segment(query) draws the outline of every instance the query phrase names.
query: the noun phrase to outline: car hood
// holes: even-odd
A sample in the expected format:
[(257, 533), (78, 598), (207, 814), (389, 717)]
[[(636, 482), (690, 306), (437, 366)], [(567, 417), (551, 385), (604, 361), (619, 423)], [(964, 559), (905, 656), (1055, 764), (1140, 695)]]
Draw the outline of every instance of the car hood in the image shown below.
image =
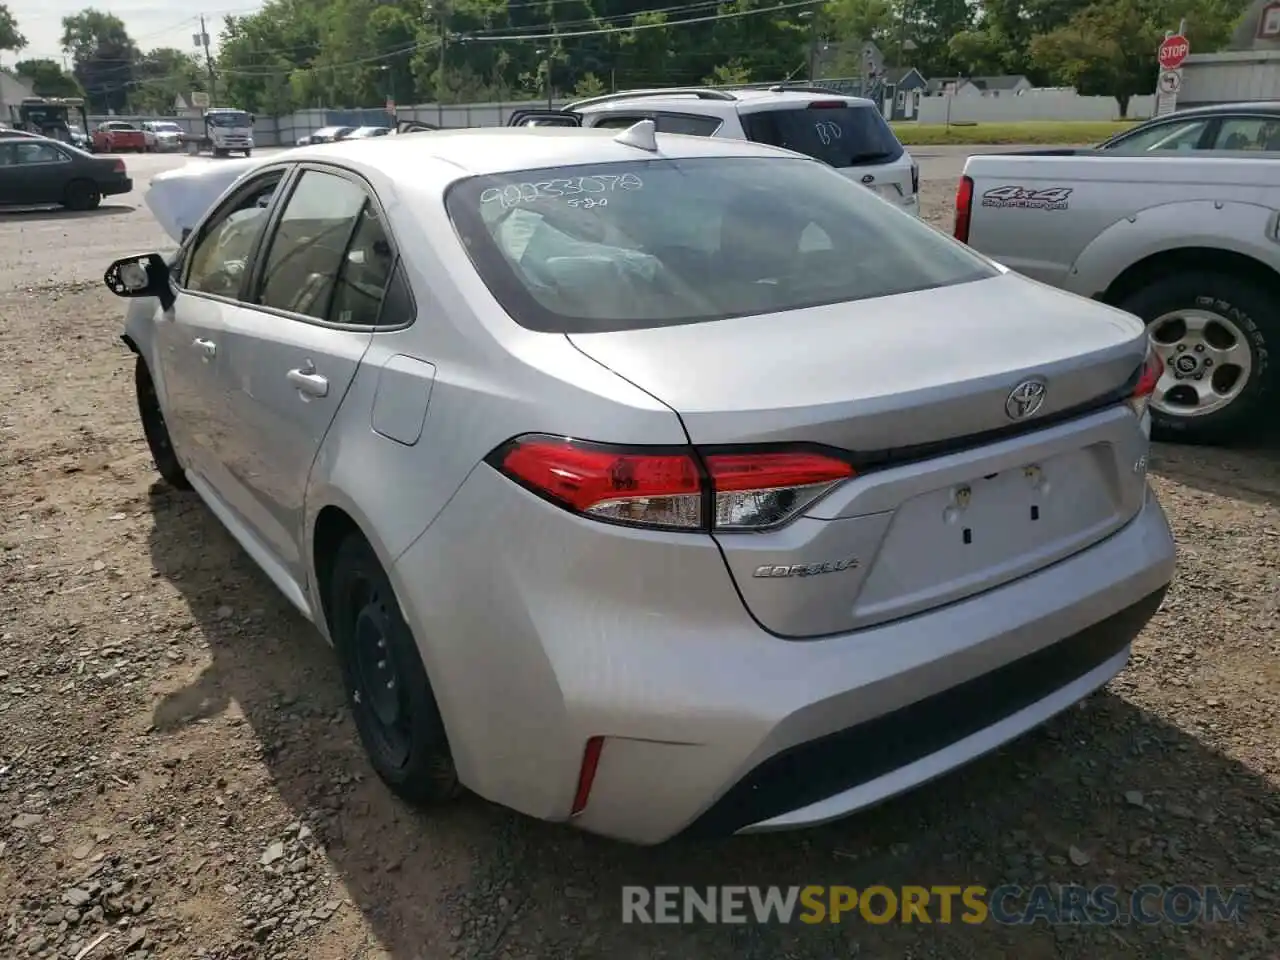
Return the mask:
[(144, 198), (153, 215), (170, 237), (180, 243), (184, 229), (193, 228), (204, 214), (236, 180), (262, 162), (254, 159), (226, 159), (221, 161), (192, 160), (180, 168), (158, 174), (151, 180), (151, 185)]

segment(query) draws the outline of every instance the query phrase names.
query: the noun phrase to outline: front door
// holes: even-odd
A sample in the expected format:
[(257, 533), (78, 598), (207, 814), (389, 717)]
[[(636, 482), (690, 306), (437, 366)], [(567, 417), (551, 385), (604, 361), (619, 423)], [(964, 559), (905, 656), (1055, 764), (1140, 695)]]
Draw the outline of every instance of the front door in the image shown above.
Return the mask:
[(158, 380), (172, 442), (185, 468), (201, 477), (216, 491), (223, 485), (218, 478), (223, 471), (215, 453), (219, 410), (226, 401), (221, 389), (224, 341), (228, 321), (240, 308), (248, 280), (248, 265), (265, 229), (272, 198), (285, 172), (276, 169), (251, 179), (200, 225), (191, 243), (184, 247), (173, 267), (176, 295), (174, 306), (157, 317), (154, 359), (160, 369)]
[(67, 155), (50, 143), (22, 138), (0, 141), (0, 163), (3, 167), (3, 175), (0, 179), (4, 193), (4, 202), (27, 205), (59, 204), (64, 198), (64, 186), (71, 161)]
[(297, 583), (306, 583), (306, 564), (301, 552), (307, 485), (313, 463), (371, 340), (394, 259), (378, 208), (364, 183), (335, 169), (305, 168), (287, 199), (256, 267), (251, 302), (229, 316), (223, 336), (223, 392), (230, 399), (218, 457), (229, 472), (228, 504), (241, 514)]

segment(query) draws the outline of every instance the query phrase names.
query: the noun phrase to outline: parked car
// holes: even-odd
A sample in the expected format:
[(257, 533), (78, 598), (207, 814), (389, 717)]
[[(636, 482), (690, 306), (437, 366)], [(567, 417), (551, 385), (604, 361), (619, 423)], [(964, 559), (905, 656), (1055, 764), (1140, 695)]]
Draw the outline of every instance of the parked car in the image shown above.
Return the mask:
[(297, 142), (298, 146), (312, 145), (337, 141), (346, 137), (357, 128), (352, 126), (334, 126), (319, 129), (309, 135), (299, 138)]
[(155, 152), (177, 152), (182, 150), (185, 133), (184, 129), (174, 121), (146, 121), (141, 124), (145, 139), (146, 149)]
[[(1161, 369), (1140, 322), (1126, 313), (1027, 281), (879, 199), (819, 161), (744, 140), (662, 136), (647, 119), (623, 131), (466, 130), (301, 150), (259, 162), (224, 190), (172, 257), (134, 253), (107, 268), (106, 286), (130, 300), (123, 338), (133, 352), (140, 419), (161, 476), (176, 488), (192, 487), (290, 600), (335, 646), (359, 732), (381, 778), (412, 802), (443, 801), (463, 786), (523, 812), (634, 842), (799, 826), (831, 820), (940, 775), (1039, 724), (1114, 677), (1174, 574), (1174, 540), (1147, 478), (1147, 400)], [(199, 167), (184, 180), (199, 195)]]
[(96, 153), (146, 152), (146, 138), (143, 131), (129, 122), (121, 121), (106, 121), (97, 126), (93, 135), (93, 146)]
[(61, 205), (71, 210), (83, 211), (98, 208), (103, 197), (128, 193), (133, 188), (123, 160), (116, 158), (97, 158), (69, 145), (46, 137), (0, 137), (0, 204), (27, 206)]
[(385, 136), (393, 132), (390, 127), (378, 126), (362, 126), (354, 129), (349, 133), (338, 139), (361, 139)]
[(764, 90), (723, 90), (704, 88), (683, 88), (625, 91), (574, 101), (561, 110), (518, 109), (508, 120), (510, 126), (575, 126), (623, 129), (644, 118), (654, 121), (657, 131), (702, 136), (746, 139), (789, 149), (822, 161), (908, 211), (919, 216), (919, 168), (872, 101), (843, 95), (823, 88), (775, 86)]
[(1237, 151), (1215, 156), (1192, 150), (1185, 152), (1074, 156), (978, 155), (967, 160), (957, 199), (956, 235), (980, 251), (1037, 280), (1120, 307), (1144, 320), (1167, 367), (1151, 401), (1156, 438), (1213, 444), (1251, 435), (1272, 417), (1278, 384), (1273, 358), (1280, 349), (1280, 263), (1275, 211), (1280, 208), (1280, 153)]

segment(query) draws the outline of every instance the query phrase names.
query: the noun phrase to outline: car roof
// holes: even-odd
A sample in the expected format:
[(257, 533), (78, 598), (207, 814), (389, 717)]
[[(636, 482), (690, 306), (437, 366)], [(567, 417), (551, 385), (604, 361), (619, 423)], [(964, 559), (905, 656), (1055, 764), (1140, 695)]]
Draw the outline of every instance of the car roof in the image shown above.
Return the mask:
[(449, 179), (551, 167), (621, 162), (659, 157), (676, 158), (715, 157), (796, 157), (792, 152), (744, 140), (665, 134), (656, 134), (656, 154), (618, 142), (620, 131), (570, 127), (519, 127), (511, 128), (472, 128), (432, 131), (430, 136), (405, 136), (349, 140), (300, 148), (287, 154), (289, 161), (328, 160), (395, 183), (412, 182), (419, 177), (424, 161), (435, 159), (457, 171)]

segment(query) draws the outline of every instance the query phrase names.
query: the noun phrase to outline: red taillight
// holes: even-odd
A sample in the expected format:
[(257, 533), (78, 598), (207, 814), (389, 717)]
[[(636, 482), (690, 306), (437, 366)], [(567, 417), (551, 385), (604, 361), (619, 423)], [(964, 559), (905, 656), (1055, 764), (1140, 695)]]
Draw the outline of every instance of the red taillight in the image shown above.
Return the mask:
[(125, 162), (121, 159), (117, 159), (113, 166), (113, 172), (122, 174), (126, 172), (126, 167)]
[(841, 100), (833, 100), (829, 101), (813, 101), (808, 104), (808, 109), (840, 109), (848, 107), (848, 103)]
[(1155, 391), (1158, 383), (1164, 372), (1164, 361), (1155, 350), (1149, 347), (1147, 356), (1132, 394), (1128, 401), (1130, 406), (1139, 417), (1146, 411), (1151, 396)]
[(954, 234), (955, 238), (963, 242), (968, 243), (974, 184), (972, 178), (962, 175), (957, 190), (955, 200), (955, 209)]
[(691, 448), (653, 450), (621, 448), (554, 437), (536, 435), (520, 438), (495, 451), (488, 461), (524, 487), (570, 510), (600, 520), (627, 525), (693, 531), (755, 530), (775, 526), (792, 518), (836, 484), (855, 475), (850, 463), (811, 451), (783, 451), (701, 454)]
[(604, 737), (596, 736), (588, 739), (584, 749), (577, 786), (570, 816), (577, 816), (586, 808), (598, 766), (604, 741)]

